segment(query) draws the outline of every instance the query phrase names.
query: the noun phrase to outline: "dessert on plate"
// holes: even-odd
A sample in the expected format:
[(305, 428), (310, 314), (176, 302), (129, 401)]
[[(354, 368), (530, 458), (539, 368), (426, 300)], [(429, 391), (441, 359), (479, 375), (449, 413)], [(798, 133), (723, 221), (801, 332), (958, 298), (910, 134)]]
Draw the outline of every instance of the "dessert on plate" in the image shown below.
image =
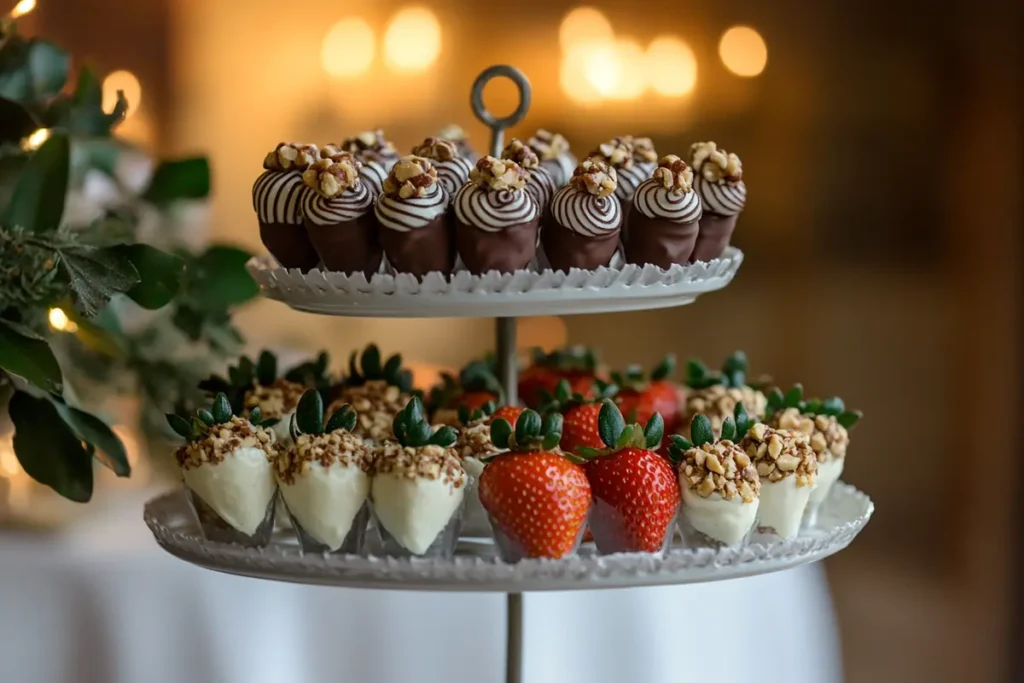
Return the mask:
[(591, 502), (591, 489), (584, 470), (568, 458), (558, 447), (562, 418), (556, 412), (541, 418), (537, 412), (527, 409), (519, 415), (514, 427), (503, 418), (494, 419), (491, 426), (491, 442), (503, 452), (486, 462), (479, 484), (480, 501), (488, 513), (499, 555), (506, 563), (528, 558), (560, 559), (575, 554), (584, 534)]
[(405, 408), (412, 397), (412, 373), (403, 368), (401, 355), (395, 354), (383, 361), (378, 347), (371, 343), (359, 354), (353, 351), (349, 360), (349, 371), (341, 383), (332, 393), (338, 397), (330, 404), (329, 412), (334, 413), (347, 403), (358, 414), (357, 423), (351, 432), (361, 438), (376, 443), (392, 437), (392, 423), (401, 410)]
[(673, 154), (661, 159), (651, 176), (641, 183), (634, 194), (627, 218), (628, 229), (625, 233), (624, 246), (626, 261), (640, 265), (649, 263), (665, 269), (675, 264), (687, 264), (693, 251), (698, 237), (701, 201), (692, 187), (693, 171), (682, 159)]
[(677, 431), (686, 437), (689, 425), (696, 414), (705, 414), (711, 422), (714, 432), (718, 433), (725, 418), (733, 414), (737, 403), (742, 403), (746, 411), (754, 418), (759, 420), (764, 418), (768, 400), (761, 390), (748, 382), (748, 362), (744, 351), (736, 351), (727, 358), (721, 372), (711, 371), (701, 360), (692, 358), (688, 361), (687, 370), (685, 403), (677, 422)]
[(474, 166), (473, 162), (462, 156), (457, 145), (452, 141), (443, 138), (429, 137), (412, 149), (412, 155), (430, 160), (437, 171), (438, 181), (443, 189), (451, 200), (462, 186), (469, 180), (470, 174)]
[(263, 165), (264, 171), (257, 179), (252, 189), (253, 205), (258, 218), (261, 241), (282, 267), (308, 270), (317, 267), (319, 258), (303, 226), (301, 199), (305, 190), (301, 174), (318, 158), (317, 146), (295, 143), (279, 143), (276, 148), (265, 157)]
[(455, 376), (449, 373), (442, 373), (440, 384), (432, 388), (428, 394), (426, 403), (432, 424), (459, 427), (463, 422), (459, 414), (464, 408), (471, 413), (489, 404), (503, 403), (503, 390), (490, 365), (485, 361), (473, 361), (468, 364)]
[(368, 278), (378, 271), (383, 258), (383, 253), (377, 231), (373, 209), (376, 197), (359, 175), (362, 164), (350, 153), (340, 153), (314, 162), (302, 174), (307, 189), (303, 196), (302, 207), (303, 218), (307, 233), (322, 262), (327, 269), (348, 274), (361, 272)]
[(543, 225), (549, 208), (550, 201), (559, 186), (549, 169), (541, 164), (538, 156), (530, 147), (517, 138), (513, 138), (502, 151), (501, 158), (513, 161), (526, 171), (528, 175), (526, 190), (533, 198), (540, 213), (540, 219)]
[(569, 143), (562, 135), (540, 129), (525, 142), (540, 157), (541, 165), (549, 171), (558, 186), (566, 184), (572, 175), (578, 163), (576, 157), (571, 153)]
[(643, 552), (663, 554), (671, 545), (675, 530), (680, 497), (676, 474), (670, 463), (655, 452), (660, 448), (664, 431), (664, 424), (660, 415), (656, 412), (643, 428), (638, 424), (628, 424), (612, 401), (605, 401), (600, 404), (597, 431), (603, 444), (600, 448), (579, 447), (576, 452), (587, 461), (583, 466), (592, 491), (593, 505), (589, 519), (589, 527), (598, 550), (603, 554), (622, 552)]
[(810, 446), (808, 437), (803, 434), (773, 428), (761, 423), (756, 423), (749, 428), (739, 444), (753, 462), (761, 481), (760, 506), (756, 532), (766, 540), (789, 539), (797, 535), (812, 490), (816, 483), (817, 459)]
[(380, 130), (362, 132), (337, 144), (325, 145), (321, 152), (321, 156), (328, 157), (344, 152), (352, 154), (361, 162), (360, 175), (375, 199), (382, 191), (384, 182), (389, 172), (400, 156), (395, 147)]
[(563, 416), (562, 436), (560, 442), (560, 448), (567, 453), (579, 454), (581, 448), (602, 449), (606, 446), (599, 432), (599, 415), (605, 402), (614, 398), (618, 390), (617, 385), (607, 383), (598, 379), (594, 381), (593, 388), (588, 396), (572, 392), (572, 387), (567, 379), (560, 379), (557, 384), (552, 396), (539, 408), (542, 414), (557, 412)]
[(624, 212), (628, 212), (633, 200), (634, 194), (641, 183), (650, 178), (657, 165), (658, 160), (652, 144), (649, 138), (635, 138), (631, 136), (618, 136), (599, 145), (589, 156), (603, 160), (616, 170), (618, 183), (615, 194), (620, 201)]
[(513, 161), (486, 156), (479, 160), (471, 172), (469, 180), (458, 191), (453, 202), (456, 225), (456, 241), (458, 252), (467, 269), (474, 274), (482, 274), (493, 270), (506, 273), (525, 268), (535, 258), (540, 213), (531, 194), (526, 191), (527, 172)]
[(396, 417), (393, 428), (395, 437), (377, 448), (371, 494), (374, 514), (385, 554), (393, 556), (429, 556), (452, 557), (459, 534), (468, 477), (453, 447), (457, 435), (452, 427), (442, 427), (434, 432), (424, 418), (422, 403), (415, 397)]
[(579, 164), (567, 184), (555, 193), (550, 208), (552, 219), (540, 233), (545, 255), (553, 270), (568, 271), (572, 268), (591, 269), (608, 265), (619, 247), (623, 216), (620, 204), (614, 195), (617, 186), (616, 171), (605, 162), (588, 158)]
[(489, 402), (472, 411), (464, 405), (460, 405), (458, 411), (458, 435), (454, 447), (469, 478), (466, 493), (466, 503), (463, 517), (462, 530), (464, 535), (483, 536), (491, 536), (491, 531), (486, 511), (482, 506), (479, 497), (478, 483), (484, 468), (484, 460), (501, 451), (491, 442), (490, 433), (491, 416), (497, 408), (493, 402)]
[(437, 133), (437, 137), (452, 141), (457, 145), (460, 155), (472, 164), (479, 160), (480, 154), (470, 145), (468, 134), (461, 127), (456, 124), (448, 124)]
[(691, 261), (706, 261), (719, 257), (729, 244), (739, 214), (745, 206), (746, 189), (742, 173), (742, 165), (737, 155), (718, 148), (715, 142), (698, 142), (690, 146), (690, 164), (695, 174), (695, 189), (701, 199), (702, 210), (699, 233)]
[(371, 484), (372, 451), (359, 437), (351, 434), (356, 422), (356, 415), (347, 404), (332, 414), (325, 424), (322, 398), (317, 390), (311, 388), (302, 395), (294, 419), (297, 436), (290, 448), (280, 450), (276, 460), (276, 474), (281, 496), (303, 551), (316, 553), (325, 552), (358, 553), (362, 551), (369, 512), (367, 503)]
[(840, 397), (833, 397), (822, 400), (817, 399), (803, 400), (801, 385), (797, 385), (784, 394), (776, 388), (768, 396), (768, 426), (806, 435), (817, 458), (818, 469), (816, 485), (811, 492), (804, 521), (810, 526), (815, 526), (819, 509), (843, 471), (850, 438), (849, 432), (863, 416), (860, 411), (846, 409), (845, 403)]
[(624, 372), (612, 372), (612, 381), (617, 388), (614, 399), (622, 413), (629, 421), (645, 424), (657, 413), (663, 416), (666, 433), (674, 433), (677, 427), (679, 412), (685, 401), (685, 393), (682, 387), (671, 378), (675, 370), (676, 360), (674, 355), (668, 354), (647, 377), (639, 365), (628, 366)]
[(536, 409), (542, 408), (554, 395), (560, 380), (565, 379), (569, 384), (569, 394), (579, 394), (584, 397), (593, 398), (595, 383), (601, 374), (596, 353), (591, 349), (580, 345), (556, 349), (547, 353), (538, 348), (533, 349), (532, 362), (519, 373), (518, 386), (518, 397), (526, 406)]
[(238, 543), (250, 547), (258, 547), (268, 544), (273, 528), (277, 486), (272, 463), (278, 448), (273, 430), (263, 427), (259, 408), (252, 410), (247, 418), (235, 415), (226, 394), (218, 393), (209, 410), (202, 409), (189, 419), (175, 414), (167, 414), (168, 425), (187, 442), (176, 450), (175, 455), (190, 502), (196, 514), (204, 538), (214, 541)]
[(729, 417), (723, 422), (720, 439), (715, 437), (709, 418), (703, 414), (695, 416), (690, 428), (692, 441), (680, 435), (670, 437), (670, 458), (677, 464), (679, 485), (682, 501), (679, 527), (686, 547), (733, 547), (742, 545), (748, 540), (754, 527), (761, 503), (761, 482), (751, 456), (736, 444), (737, 432), (749, 428), (749, 418), (739, 405), (736, 418)]
[(452, 222), (447, 214), (448, 198), (438, 181), (437, 171), (428, 159), (415, 156), (405, 156), (395, 164), (384, 183), (383, 190), (376, 203), (375, 214), (379, 227), (381, 241), (390, 264), (396, 271), (420, 277), (434, 271), (448, 276), (455, 267), (455, 244)]

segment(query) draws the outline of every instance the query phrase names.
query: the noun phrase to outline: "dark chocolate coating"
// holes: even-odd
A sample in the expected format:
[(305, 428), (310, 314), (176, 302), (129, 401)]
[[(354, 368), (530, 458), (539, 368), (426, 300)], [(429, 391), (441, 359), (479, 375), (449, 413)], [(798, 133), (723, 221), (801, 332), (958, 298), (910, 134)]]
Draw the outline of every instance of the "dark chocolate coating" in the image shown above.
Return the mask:
[(568, 272), (569, 268), (575, 268), (591, 270), (601, 266), (607, 266), (619, 247), (621, 230), (617, 229), (599, 237), (589, 237), (581, 235), (561, 226), (558, 222), (552, 219), (541, 233), (541, 239), (545, 253), (552, 269)]
[(467, 269), (474, 274), (483, 274), (492, 270), (507, 273), (526, 268), (535, 256), (539, 223), (537, 219), (496, 232), (485, 231), (456, 219), (456, 235), (458, 252)]
[(720, 257), (729, 243), (735, 227), (738, 215), (726, 216), (705, 212), (699, 220), (699, 232), (694, 250), (689, 261), (707, 261)]
[(425, 227), (402, 232), (383, 226), (377, 221), (380, 240), (391, 266), (399, 273), (408, 273), (418, 277), (437, 271), (446, 276), (454, 270), (456, 253), (453, 221), (447, 212), (435, 218)]
[(383, 250), (381, 246), (375, 218), (371, 207), (368, 212), (354, 220), (330, 225), (319, 225), (305, 219), (306, 230), (326, 269), (349, 274), (362, 272), (368, 279), (378, 271), (383, 258)]
[(624, 249), (627, 262), (639, 265), (652, 264), (667, 270), (672, 264), (686, 264), (694, 250), (698, 235), (698, 221), (679, 223), (661, 218), (649, 218), (632, 206), (627, 218), (628, 230), (624, 239)]
[(260, 240), (283, 268), (297, 268), (303, 271), (307, 271), (317, 267), (320, 259), (305, 229), (302, 224), (295, 225), (283, 223), (265, 223), (260, 220)]

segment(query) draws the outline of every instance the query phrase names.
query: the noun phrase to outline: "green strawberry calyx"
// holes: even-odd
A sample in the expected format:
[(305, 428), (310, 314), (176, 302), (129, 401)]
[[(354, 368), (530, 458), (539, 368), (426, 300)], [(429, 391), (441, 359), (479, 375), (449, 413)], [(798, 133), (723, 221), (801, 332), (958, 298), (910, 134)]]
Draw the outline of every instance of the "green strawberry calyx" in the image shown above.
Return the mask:
[(773, 389), (768, 395), (768, 416), (790, 408), (797, 408), (801, 414), (811, 416), (823, 415), (835, 417), (838, 423), (847, 429), (853, 428), (864, 415), (860, 410), (847, 410), (844, 400), (837, 396), (824, 399), (804, 399), (802, 385), (796, 384), (784, 393), (778, 388)]
[(491, 366), (486, 360), (482, 361), (478, 360), (470, 363), (460, 370), (458, 376), (446, 372), (441, 374), (442, 383), (432, 388), (429, 393), (427, 400), (427, 406), (432, 413), (440, 409), (449, 408), (458, 404), (460, 398), (463, 394), (480, 392), (493, 394), (498, 405), (504, 401), (504, 391)]
[(745, 435), (757, 420), (748, 414), (742, 403), (737, 403), (733, 415), (724, 419), (720, 432), (720, 436), (716, 438), (711, 422), (707, 415), (698, 414), (693, 417), (690, 428), (690, 439), (678, 434), (670, 436), (669, 455), (671, 461), (677, 464), (682, 461), (685, 453), (689, 450), (722, 441), (737, 442)]
[(583, 447), (578, 449), (578, 455), (585, 460), (612, 455), (624, 449), (633, 448), (655, 450), (660, 447), (664, 433), (664, 421), (660, 413), (654, 413), (646, 425), (628, 424), (619, 409), (613, 401), (605, 399), (598, 415), (598, 433), (606, 447), (602, 449)]
[(534, 365), (540, 366), (567, 372), (584, 372), (592, 374), (596, 372), (598, 367), (598, 358), (593, 349), (583, 346), (571, 346), (558, 349), (546, 354), (541, 348), (534, 348), (532, 353)]
[(419, 397), (414, 396), (402, 411), (397, 414), (393, 421), (393, 431), (396, 439), (403, 447), (418, 448), (429, 445), (435, 445), (446, 449), (454, 444), (458, 435), (457, 431), (449, 426), (445, 426), (435, 431), (425, 418), (423, 404)]
[(459, 405), (457, 411), (458, 419), (461, 425), (466, 426), (489, 417), (494, 413), (497, 408), (497, 404), (493, 401), (487, 401), (485, 404), (471, 411), (466, 405)]
[(361, 352), (352, 352), (349, 359), (349, 369), (348, 374), (343, 381), (344, 386), (348, 387), (365, 385), (368, 381), (384, 381), (389, 385), (398, 387), (402, 392), (410, 392), (412, 388), (412, 372), (402, 367), (402, 358), (400, 354), (393, 354), (382, 363), (382, 358), (379, 348), (374, 344), (370, 344)]
[(540, 390), (541, 404), (540, 412), (543, 414), (551, 412), (563, 413), (570, 408), (580, 405), (601, 402), (615, 397), (619, 390), (617, 384), (595, 379), (593, 386), (593, 397), (588, 397), (579, 392), (572, 392), (570, 382), (566, 379), (562, 379), (557, 382), (553, 395), (545, 390)]
[[(232, 418), (238, 416), (243, 416), (242, 411), (235, 411), (225, 392), (220, 392), (215, 397), (209, 409), (203, 408), (196, 411), (194, 415), (182, 415), (175, 413), (169, 413), (165, 416), (168, 424), (172, 430), (187, 441), (194, 441), (204, 438), (212, 427), (231, 422)], [(277, 420), (263, 420), (259, 407), (253, 409), (248, 416), (248, 420), (254, 427), (265, 427)]]
[(712, 370), (700, 360), (695, 358), (689, 359), (687, 364), (686, 385), (694, 389), (702, 389), (721, 384), (727, 388), (740, 388), (746, 386), (752, 386), (748, 381), (748, 361), (745, 352), (737, 350), (726, 359), (720, 372)]
[(290, 432), (294, 440), (301, 434), (315, 435), (328, 434), (338, 430), (342, 430), (350, 432), (355, 428), (358, 416), (348, 403), (339, 408), (325, 421), (325, 414), (323, 400), (320, 392), (316, 389), (309, 389), (303, 394), (298, 403), (290, 425)]
[(514, 426), (503, 418), (495, 419), (491, 425), (491, 441), (497, 448), (516, 452), (532, 452), (551, 451), (557, 448), (562, 435), (563, 419), (560, 413), (548, 413), (541, 417), (540, 413), (531, 409), (526, 409), (517, 418)]
[(668, 353), (650, 374), (649, 379), (643, 371), (642, 366), (636, 364), (628, 365), (622, 373), (617, 371), (610, 374), (614, 383), (621, 387), (639, 391), (653, 383), (667, 380), (674, 374), (677, 364), (676, 356)]

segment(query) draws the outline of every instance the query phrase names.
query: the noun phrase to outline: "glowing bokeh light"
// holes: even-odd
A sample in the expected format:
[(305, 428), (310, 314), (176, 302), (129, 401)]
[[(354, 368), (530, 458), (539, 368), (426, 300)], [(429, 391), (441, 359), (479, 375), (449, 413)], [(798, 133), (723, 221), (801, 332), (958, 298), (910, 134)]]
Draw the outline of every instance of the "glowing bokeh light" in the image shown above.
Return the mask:
[(588, 64), (593, 54), (592, 50), (586, 47), (578, 46), (563, 53), (559, 74), (559, 79), (562, 90), (573, 101), (582, 104), (590, 104), (600, 101), (602, 97), (601, 93), (595, 88), (588, 77)]
[(619, 65), (619, 76), (617, 86), (609, 97), (619, 100), (633, 100), (639, 98), (646, 92), (648, 85), (644, 50), (637, 41), (627, 38), (623, 38), (616, 42), (616, 49)]
[(48, 140), (51, 134), (51, 130), (44, 128), (39, 128), (23, 140), (22, 147), (28, 151), (33, 151), (39, 148), (42, 144)]
[(128, 102), (127, 117), (132, 116), (140, 107), (142, 96), (142, 89), (138, 78), (128, 70), (119, 70), (111, 73), (104, 79), (102, 88), (103, 94), (102, 104), (104, 111), (110, 112), (116, 104), (118, 90), (123, 91), (125, 98)]
[(77, 330), (77, 325), (69, 319), (65, 312), (60, 308), (50, 308), (48, 314), (49, 322), (52, 328), (57, 331), (74, 332)]
[(338, 21), (328, 30), (323, 39), (320, 52), (321, 65), (325, 72), (334, 77), (346, 77), (358, 75), (367, 71), (372, 64), (375, 48), (375, 35), (369, 24), (361, 18), (349, 18)]
[(697, 80), (697, 62), (692, 49), (680, 38), (673, 36), (661, 36), (652, 41), (647, 50), (645, 61), (649, 84), (654, 91), (662, 95), (673, 97), (683, 96), (693, 91)]
[(33, 11), (36, 7), (36, 0), (20, 0), (10, 12), (9, 17), (13, 19), (16, 19), (25, 15)]
[(390, 21), (384, 36), (384, 51), (386, 62), (395, 69), (403, 71), (424, 71), (437, 60), (441, 52), (442, 40), (441, 26), (436, 15), (430, 10), (424, 7), (406, 7), (395, 14)]
[(618, 89), (622, 76), (622, 65), (615, 43), (610, 41), (605, 43), (598, 43), (579, 48), (585, 52), (584, 71), (586, 79), (602, 98), (612, 96)]
[(613, 37), (612, 25), (606, 16), (598, 9), (584, 6), (576, 8), (567, 13), (561, 23), (559, 31), (560, 44), (563, 51), (568, 51), (578, 46), (590, 43), (610, 41)]
[(736, 26), (727, 30), (723, 35), (719, 44), (719, 55), (725, 67), (735, 74), (742, 77), (753, 77), (759, 75), (765, 69), (768, 57), (766, 43), (762, 37), (755, 29), (745, 26)]

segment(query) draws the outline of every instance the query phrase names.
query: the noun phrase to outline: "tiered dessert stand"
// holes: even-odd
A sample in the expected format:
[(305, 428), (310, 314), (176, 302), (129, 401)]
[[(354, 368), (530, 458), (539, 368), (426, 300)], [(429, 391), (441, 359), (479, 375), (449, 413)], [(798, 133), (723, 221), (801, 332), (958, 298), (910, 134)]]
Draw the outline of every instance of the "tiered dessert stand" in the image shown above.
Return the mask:
[[(488, 539), (461, 539), (454, 559), (387, 558), (374, 556), (302, 554), (294, 538), (276, 537), (269, 547), (257, 550), (204, 540), (182, 493), (168, 493), (147, 503), (144, 517), (161, 547), (179, 558), (210, 569), (244, 576), (300, 583), (373, 589), (506, 592), (507, 596), (507, 683), (522, 683), (523, 592), (671, 585), (730, 579), (777, 571), (820, 560), (845, 548), (866, 524), (874, 509), (869, 498), (851, 486), (838, 483), (823, 506), (816, 526), (790, 541), (722, 550), (673, 548), (663, 557), (637, 553), (600, 556), (585, 546), (578, 556), (561, 560), (527, 560), (511, 565), (498, 559)], [(314, 270), (307, 273), (279, 268), (270, 257), (254, 258), (248, 268), (265, 295), (298, 310), (335, 316), (423, 318), (436, 317), (496, 317), (496, 355), (508, 402), (517, 401), (516, 318), (522, 316), (613, 312), (673, 307), (691, 303), (698, 295), (724, 288), (742, 264), (743, 254), (731, 246), (720, 259), (662, 270), (652, 267), (622, 266), (574, 273), (530, 272), (478, 277), (462, 271), (448, 279), (433, 273), (420, 281), (408, 275), (377, 275), (372, 279)], [(472, 105), (476, 115), (492, 129), (491, 153), (497, 157), (503, 147), (504, 130), (523, 119), (530, 105), (530, 87), (525, 77), (513, 67), (495, 66), (482, 73), (472, 88)], [(510, 78), (518, 87), (521, 101), (515, 112), (499, 120), (483, 106), (483, 86), (496, 75)]]

